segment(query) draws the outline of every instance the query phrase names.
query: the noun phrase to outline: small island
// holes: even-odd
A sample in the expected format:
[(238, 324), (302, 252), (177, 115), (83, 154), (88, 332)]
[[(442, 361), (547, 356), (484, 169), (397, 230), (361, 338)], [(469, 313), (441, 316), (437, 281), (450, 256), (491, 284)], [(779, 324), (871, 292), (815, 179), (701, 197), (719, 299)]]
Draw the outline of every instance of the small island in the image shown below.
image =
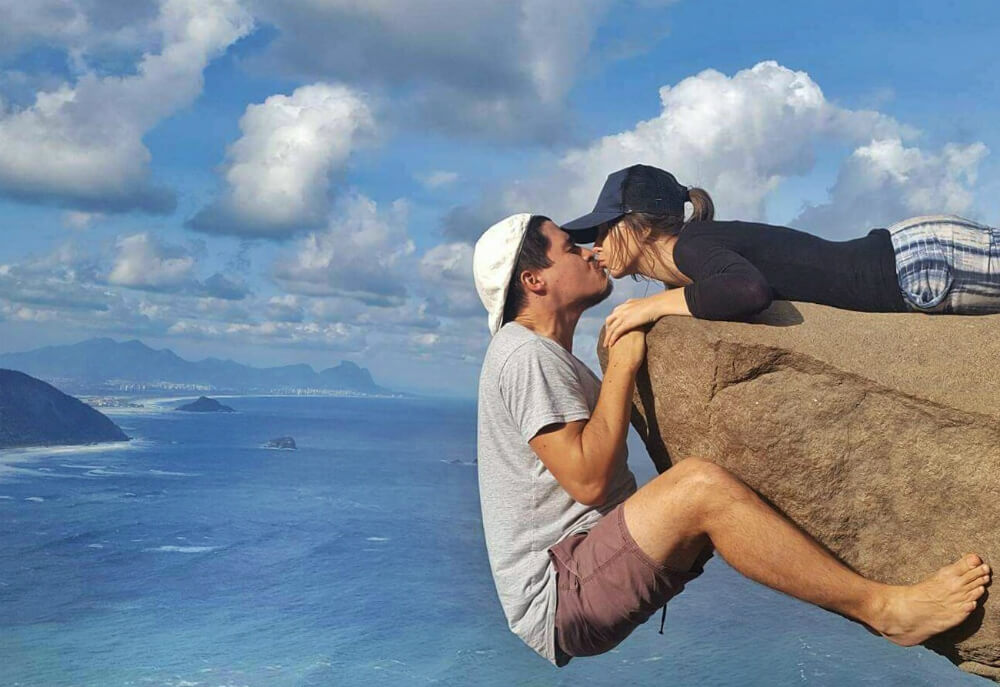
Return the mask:
[(221, 404), (217, 400), (202, 396), (195, 401), (176, 407), (175, 410), (189, 412), (235, 412), (234, 408)]
[(285, 437), (280, 437), (269, 440), (264, 444), (264, 448), (273, 449), (295, 450), (297, 447), (294, 438), (289, 436), (283, 436)]
[(129, 437), (110, 419), (90, 406), (43, 381), (18, 371), (0, 368), (0, 448), (90, 444), (106, 442), (128, 441)]

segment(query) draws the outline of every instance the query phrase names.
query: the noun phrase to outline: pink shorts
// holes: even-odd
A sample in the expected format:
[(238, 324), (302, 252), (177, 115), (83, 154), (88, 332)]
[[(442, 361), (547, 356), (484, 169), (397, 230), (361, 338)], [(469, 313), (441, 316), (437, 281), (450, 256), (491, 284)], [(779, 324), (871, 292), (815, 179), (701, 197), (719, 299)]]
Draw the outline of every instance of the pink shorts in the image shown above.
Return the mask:
[(677, 571), (658, 564), (639, 548), (629, 532), (625, 522), (623, 504), (601, 518), (591, 530), (568, 537), (548, 549), (557, 573), (556, 649), (558, 666), (566, 665), (571, 657), (591, 656), (604, 653), (615, 647), (671, 598), (682, 591), (686, 582), (702, 574), (704, 559), (697, 561), (695, 569), (687, 572)]

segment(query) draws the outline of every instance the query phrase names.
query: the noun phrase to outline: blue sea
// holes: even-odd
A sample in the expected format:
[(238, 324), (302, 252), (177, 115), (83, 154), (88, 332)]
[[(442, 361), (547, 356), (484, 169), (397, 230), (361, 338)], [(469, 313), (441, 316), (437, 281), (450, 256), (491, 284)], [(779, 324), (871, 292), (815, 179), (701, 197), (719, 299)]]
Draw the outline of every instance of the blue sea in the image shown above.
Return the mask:
[[(475, 463), (475, 403), (467, 401), (397, 399), (240, 397), (224, 400), (239, 411), (233, 414), (188, 414), (169, 410), (176, 402), (162, 402), (140, 410), (107, 410), (134, 440), (127, 445), (0, 451), (0, 684), (4, 686), (162, 685), (171, 687), (352, 685), (595, 685), (981, 685), (987, 683), (958, 671), (945, 659), (926, 650), (898, 648), (841, 618), (802, 604), (743, 579), (717, 558), (668, 608), (665, 635), (658, 634), (659, 613), (614, 651), (555, 669), (508, 631), (492, 582), (481, 529)], [(632, 446), (631, 466), (641, 483), (653, 476), (652, 464), (637, 444)], [(264, 450), (261, 443), (284, 434), (296, 438), (298, 451)]]

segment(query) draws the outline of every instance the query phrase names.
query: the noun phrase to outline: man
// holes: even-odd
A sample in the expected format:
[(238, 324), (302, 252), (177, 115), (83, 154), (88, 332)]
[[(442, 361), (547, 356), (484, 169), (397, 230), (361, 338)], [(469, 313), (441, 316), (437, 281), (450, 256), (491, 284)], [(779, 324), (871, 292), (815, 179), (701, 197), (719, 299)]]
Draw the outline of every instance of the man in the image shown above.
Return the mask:
[(773, 588), (862, 622), (900, 645), (914, 645), (963, 621), (975, 607), (989, 579), (989, 569), (976, 554), (968, 554), (915, 586), (892, 586), (865, 580), (842, 565), (723, 468), (696, 458), (685, 459), (638, 490), (626, 463), (625, 441), (635, 374), (645, 358), (645, 332), (632, 330), (612, 345), (603, 384), (572, 352), (574, 330), (583, 311), (609, 296), (612, 285), (591, 251), (574, 243), (566, 233), (545, 217), (518, 213), (487, 229), (476, 245), (473, 264), (477, 290), (487, 310), (492, 338), (483, 365), (479, 388), (478, 445), (479, 484), (486, 543), (495, 584), (511, 630), (553, 665), (564, 666), (574, 657), (600, 654), (614, 647), (696, 576), (714, 547), (739, 572)]

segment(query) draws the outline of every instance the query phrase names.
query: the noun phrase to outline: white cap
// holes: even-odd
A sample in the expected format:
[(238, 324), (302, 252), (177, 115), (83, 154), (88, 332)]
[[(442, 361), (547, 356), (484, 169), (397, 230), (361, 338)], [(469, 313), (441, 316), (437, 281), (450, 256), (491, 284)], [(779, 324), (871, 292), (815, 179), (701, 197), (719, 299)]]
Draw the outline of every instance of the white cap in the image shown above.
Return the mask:
[(495, 335), (502, 325), (503, 312), (511, 279), (529, 223), (533, 215), (526, 213), (519, 213), (508, 217), (495, 224), (485, 231), (477, 242), (474, 250), (473, 265), (475, 285), (480, 298), (488, 313), (488, 323), (491, 335)]

